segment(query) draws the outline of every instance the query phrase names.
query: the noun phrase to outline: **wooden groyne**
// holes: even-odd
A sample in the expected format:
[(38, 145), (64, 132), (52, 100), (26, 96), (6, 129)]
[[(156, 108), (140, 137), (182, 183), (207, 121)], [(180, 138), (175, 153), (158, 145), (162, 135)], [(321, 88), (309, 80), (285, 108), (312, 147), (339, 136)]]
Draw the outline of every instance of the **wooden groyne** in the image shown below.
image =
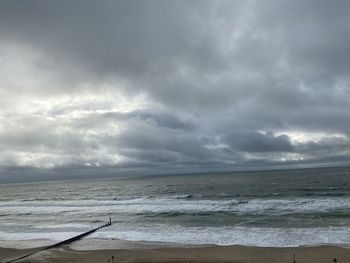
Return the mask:
[(68, 244), (78, 240), (86, 236), (91, 234), (96, 231), (102, 228), (110, 226), (112, 223), (110, 218), (108, 223), (107, 223), (96, 228), (83, 233), (73, 237), (57, 243), (49, 246), (44, 247), (30, 253), (11, 260), (6, 262), (7, 263), (9, 263), (17, 261), (23, 259), (40, 252), (46, 250), (58, 247), (62, 245)]

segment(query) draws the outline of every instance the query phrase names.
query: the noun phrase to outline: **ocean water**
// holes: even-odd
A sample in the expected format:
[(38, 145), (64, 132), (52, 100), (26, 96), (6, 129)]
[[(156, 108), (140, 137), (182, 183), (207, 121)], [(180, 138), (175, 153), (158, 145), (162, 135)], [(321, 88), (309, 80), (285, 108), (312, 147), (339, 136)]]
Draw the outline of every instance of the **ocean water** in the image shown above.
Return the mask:
[(350, 245), (350, 168), (327, 168), (325, 169), (314, 169), (262, 172), (191, 174), (183, 175), (79, 181), (48, 182), (0, 185), (0, 246), (15, 246), (24, 242), (31, 247), (42, 242), (50, 244), (73, 236), (105, 223), (111, 214), (113, 226), (102, 229), (87, 237), (88, 240), (105, 240), (165, 242), (196, 245), (207, 244), (229, 245), (233, 244), (277, 247), (326, 244)]

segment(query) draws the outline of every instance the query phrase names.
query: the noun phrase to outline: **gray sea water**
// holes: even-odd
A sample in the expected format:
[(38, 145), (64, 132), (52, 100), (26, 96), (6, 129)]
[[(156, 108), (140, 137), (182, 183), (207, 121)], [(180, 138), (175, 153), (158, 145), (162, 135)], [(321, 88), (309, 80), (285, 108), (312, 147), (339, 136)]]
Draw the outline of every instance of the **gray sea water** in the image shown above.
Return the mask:
[(93, 240), (111, 240), (169, 242), (184, 244), (212, 244), (225, 245), (234, 244), (264, 246), (292, 246), (326, 244), (350, 245), (350, 168), (329, 168), (325, 169), (292, 170), (284, 171), (231, 173), (190, 174), (184, 175), (78, 181), (48, 182), (0, 185), (0, 246), (13, 246), (26, 242), (32, 247), (40, 241), (49, 244), (81, 233), (106, 222), (111, 214), (113, 222), (112, 226), (99, 231), (86, 238)]

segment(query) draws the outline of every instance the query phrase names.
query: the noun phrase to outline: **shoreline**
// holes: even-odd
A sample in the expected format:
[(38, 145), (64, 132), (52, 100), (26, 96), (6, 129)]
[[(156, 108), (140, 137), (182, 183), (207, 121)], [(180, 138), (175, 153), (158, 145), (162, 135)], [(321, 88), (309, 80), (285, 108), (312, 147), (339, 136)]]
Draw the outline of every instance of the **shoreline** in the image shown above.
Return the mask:
[[(204, 243), (187, 243), (169, 242), (155, 241), (137, 240), (139, 241), (126, 240), (115, 238), (109, 238), (87, 237), (88, 238), (83, 238), (61, 245), (77, 251), (111, 250), (120, 249), (149, 249), (172, 248), (190, 248), (213, 247), (230, 247), (235, 246), (244, 247), (267, 248), (302, 248), (325, 247), (338, 247), (346, 249), (350, 249), (350, 243), (325, 243), (301, 244), (296, 246), (280, 245), (282, 246), (246, 244), (226, 244)], [(0, 249), (29, 250), (51, 246), (56, 243), (60, 243), (63, 241), (46, 239), (36, 239), (34, 240), (17, 240), (10, 241), (0, 240)]]
[[(65, 245), (64, 246), (40, 252), (18, 262), (29, 262), (33, 263), (38, 262), (84, 262), (88, 263), (103, 262), (113, 262), (112, 259), (116, 262), (126, 263), (131, 262), (196, 262), (200, 263), (209, 262), (265, 263), (269, 262), (289, 263), (293, 262), (293, 254), (295, 254), (296, 263), (314, 263), (327, 262), (331, 263), (335, 259), (339, 262), (350, 262), (350, 249), (339, 246), (329, 245), (292, 247), (261, 247), (234, 245), (228, 246), (209, 245), (205, 246), (195, 246), (191, 247), (185, 246), (173, 246), (165, 245), (161, 247), (150, 246), (146, 247), (117, 247), (106, 249), (99, 249), (79, 250), (71, 246)], [(27, 249), (0, 248), (0, 262), (3, 263), (9, 260), (34, 251), (39, 248)]]

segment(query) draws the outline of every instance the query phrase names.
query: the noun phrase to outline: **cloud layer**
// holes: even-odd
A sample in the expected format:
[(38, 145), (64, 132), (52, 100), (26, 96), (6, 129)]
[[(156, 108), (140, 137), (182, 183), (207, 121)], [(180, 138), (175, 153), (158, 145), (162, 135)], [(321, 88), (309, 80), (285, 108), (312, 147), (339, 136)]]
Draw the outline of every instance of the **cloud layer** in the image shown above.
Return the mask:
[(144, 1), (63, 1), (51, 2), (40, 0), (24, 1), (10, 0), (0, 2), (0, 154), (1, 180), (15, 176), (26, 181), (36, 174), (55, 177), (59, 173), (63, 178), (86, 173), (96, 174), (153, 173), (240, 169), (292, 165), (346, 164), (350, 162), (350, 105), (349, 70), (350, 32), (349, 1), (293, 1), (279, 0), (255, 1), (158, 0)]

